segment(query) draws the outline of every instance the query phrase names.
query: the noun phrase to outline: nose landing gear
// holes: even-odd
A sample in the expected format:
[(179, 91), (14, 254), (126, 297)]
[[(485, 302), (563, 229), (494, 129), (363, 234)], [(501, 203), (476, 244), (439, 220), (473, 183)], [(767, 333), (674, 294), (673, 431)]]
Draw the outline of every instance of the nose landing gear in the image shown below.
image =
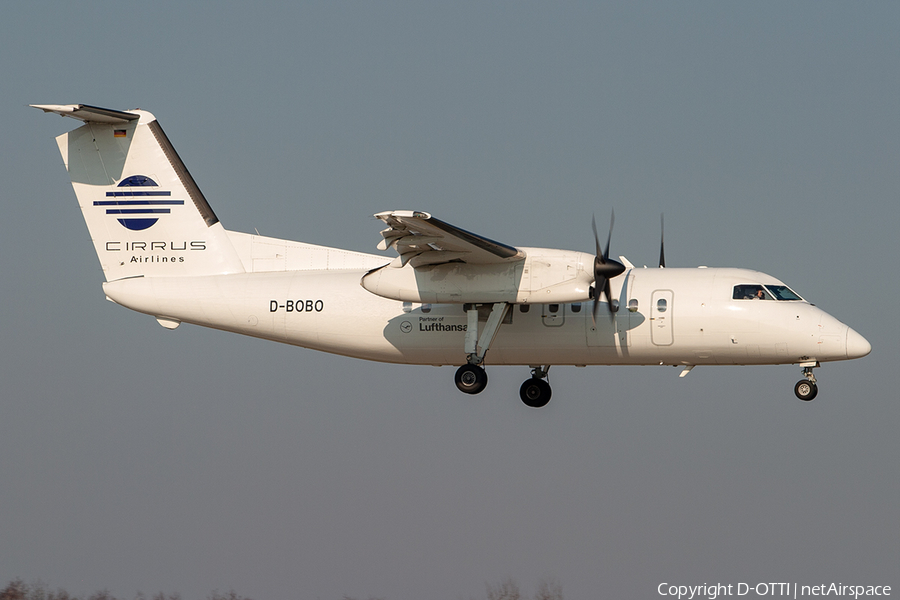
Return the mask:
[(806, 378), (797, 382), (794, 388), (795, 395), (801, 400), (806, 401), (812, 401), (816, 396), (818, 391), (815, 376), (813, 372), (813, 368), (819, 366), (818, 362), (810, 364), (806, 363), (800, 363), (803, 368), (803, 373)]

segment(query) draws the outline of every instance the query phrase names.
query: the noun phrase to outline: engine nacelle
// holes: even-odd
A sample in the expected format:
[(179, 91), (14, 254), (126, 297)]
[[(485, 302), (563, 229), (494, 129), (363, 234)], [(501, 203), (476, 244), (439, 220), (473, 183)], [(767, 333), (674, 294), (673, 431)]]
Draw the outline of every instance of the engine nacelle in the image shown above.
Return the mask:
[(370, 292), (380, 296), (401, 301), (428, 303), (558, 303), (581, 302), (590, 299), (589, 289), (593, 281), (593, 255), (579, 252), (539, 248), (518, 248), (526, 256), (521, 260), (507, 263), (471, 264), (456, 262), (413, 267), (409, 262), (404, 267), (395, 262), (374, 270), (362, 278), (361, 285)]

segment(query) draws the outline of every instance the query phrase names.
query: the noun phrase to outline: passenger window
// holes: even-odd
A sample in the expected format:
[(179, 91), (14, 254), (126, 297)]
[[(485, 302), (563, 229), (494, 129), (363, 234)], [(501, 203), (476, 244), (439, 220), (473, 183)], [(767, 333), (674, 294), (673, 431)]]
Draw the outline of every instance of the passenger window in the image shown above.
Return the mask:
[(639, 306), (638, 301), (637, 299), (630, 299), (628, 305), (628, 310), (633, 313), (638, 311)]
[(667, 308), (667, 302), (665, 298), (660, 298), (657, 303), (657, 311), (660, 312), (666, 312)]
[(578, 302), (580, 303), (574, 303), (571, 305), (571, 309), (573, 313), (578, 313), (581, 311), (582, 307), (582, 303)]
[(553, 314), (557, 313), (559, 310), (559, 304), (549, 304), (548, 307), (548, 311)]
[(520, 307), (520, 311), (521, 313), (525, 313), (529, 312), (530, 308), (530, 305), (528, 304), (521, 304)]
[(432, 309), (432, 305), (430, 304), (422, 304), (421, 309), (423, 313), (430, 313)]

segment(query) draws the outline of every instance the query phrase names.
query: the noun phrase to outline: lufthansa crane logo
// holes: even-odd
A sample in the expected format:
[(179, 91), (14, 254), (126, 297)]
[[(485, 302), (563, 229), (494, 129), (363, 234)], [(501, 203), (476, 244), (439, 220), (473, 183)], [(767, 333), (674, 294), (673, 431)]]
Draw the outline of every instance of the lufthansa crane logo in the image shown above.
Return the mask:
[(106, 215), (116, 215), (117, 221), (126, 228), (133, 231), (140, 231), (148, 229), (158, 221), (161, 215), (170, 214), (170, 207), (184, 205), (184, 200), (170, 200), (171, 192), (144, 188), (159, 188), (158, 184), (149, 177), (141, 175), (133, 175), (122, 180), (116, 187), (124, 189), (106, 192), (107, 200), (95, 201), (92, 205), (106, 207)]

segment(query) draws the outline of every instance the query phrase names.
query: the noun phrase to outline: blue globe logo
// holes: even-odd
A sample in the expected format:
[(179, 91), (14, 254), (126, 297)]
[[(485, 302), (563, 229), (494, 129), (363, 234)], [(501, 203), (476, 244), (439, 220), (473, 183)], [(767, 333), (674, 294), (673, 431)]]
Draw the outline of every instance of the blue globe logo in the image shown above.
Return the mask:
[(106, 192), (107, 200), (95, 201), (92, 205), (106, 207), (106, 215), (117, 215), (117, 221), (129, 230), (136, 231), (146, 230), (155, 224), (159, 219), (159, 215), (170, 214), (172, 206), (179, 206), (184, 204), (184, 200), (171, 200), (171, 191), (163, 191), (156, 189), (145, 189), (159, 187), (157, 183), (149, 177), (141, 175), (133, 175), (122, 180), (116, 188), (124, 188), (120, 191)]

